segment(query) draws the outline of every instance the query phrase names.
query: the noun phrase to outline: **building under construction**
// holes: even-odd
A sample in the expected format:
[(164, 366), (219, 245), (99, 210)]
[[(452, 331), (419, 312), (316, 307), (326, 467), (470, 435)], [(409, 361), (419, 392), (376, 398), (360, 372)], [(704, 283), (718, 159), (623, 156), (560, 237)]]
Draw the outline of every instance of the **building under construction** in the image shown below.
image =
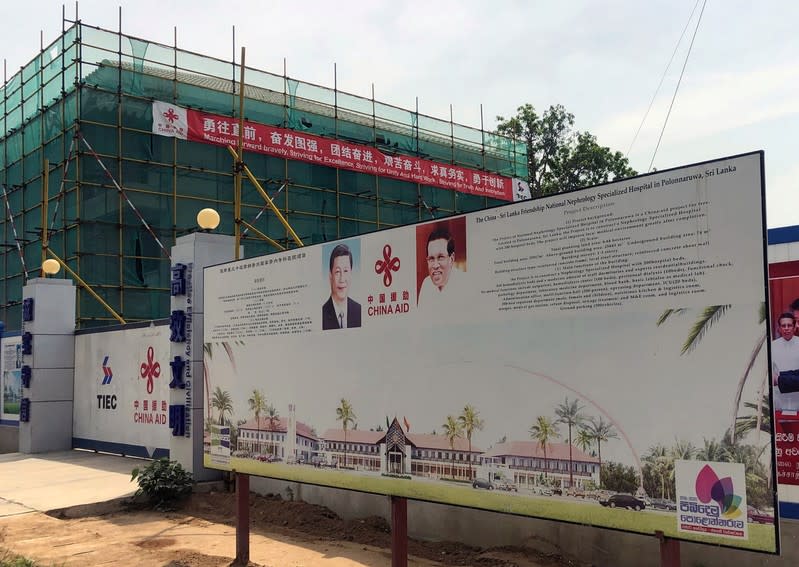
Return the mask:
[[(525, 148), (495, 134), (320, 86), (241, 66), (235, 61), (225, 61), (64, 19), (63, 34), (46, 46), (14, 76), (4, 77), (1, 151), (4, 210), (0, 270), (0, 317), (9, 329), (20, 329), (22, 288), (27, 278), (38, 277), (46, 253), (62, 261), (75, 275), (62, 270), (57, 277), (78, 277), (78, 326), (83, 328), (116, 322), (114, 312), (129, 322), (164, 317), (169, 310), (170, 248), (178, 236), (196, 229), (196, 214), (208, 206), (221, 213), (220, 233), (231, 234), (239, 226), (247, 258), (301, 243), (316, 243), (486, 207), (514, 199), (512, 185), (527, 177)], [(244, 144), (243, 162), (252, 176), (241, 183), (240, 215), (236, 215), (234, 187), (237, 159), (231, 148), (237, 138)], [(268, 207), (259, 184), (286, 222)], [(108, 304), (107, 308), (92, 296), (92, 290)], [(246, 88), (240, 97), (241, 76)]]

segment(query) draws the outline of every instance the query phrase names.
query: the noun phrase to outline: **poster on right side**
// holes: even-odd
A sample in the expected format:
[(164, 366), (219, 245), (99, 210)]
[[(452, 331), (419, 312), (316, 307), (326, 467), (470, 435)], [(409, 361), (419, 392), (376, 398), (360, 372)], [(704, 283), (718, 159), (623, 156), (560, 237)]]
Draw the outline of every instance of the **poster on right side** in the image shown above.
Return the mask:
[[(770, 336), (772, 359), (771, 379), (773, 391), (778, 484), (784, 486), (799, 486), (799, 381), (791, 381), (791, 371), (799, 371), (799, 340), (797, 322), (799, 318), (799, 260), (769, 264), (769, 288), (771, 332)], [(781, 491), (781, 499), (794, 500), (799, 499), (799, 489)]]

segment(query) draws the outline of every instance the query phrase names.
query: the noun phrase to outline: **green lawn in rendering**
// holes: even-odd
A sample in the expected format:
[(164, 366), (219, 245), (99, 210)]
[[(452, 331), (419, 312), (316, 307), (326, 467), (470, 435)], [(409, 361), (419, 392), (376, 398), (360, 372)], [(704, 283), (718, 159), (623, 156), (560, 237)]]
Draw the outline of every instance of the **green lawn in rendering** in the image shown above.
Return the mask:
[(775, 530), (773, 525), (748, 524), (749, 538), (745, 541), (707, 535), (696, 535), (678, 531), (675, 515), (647, 510), (640, 512), (630, 510), (605, 508), (593, 500), (578, 500), (475, 489), (468, 484), (449, 483), (418, 478), (411, 480), (383, 477), (376, 474), (314, 467), (307, 465), (287, 465), (283, 463), (266, 463), (249, 459), (231, 458), (229, 468), (211, 464), (210, 455), (205, 454), (205, 467), (228, 470), (290, 481), (403, 497), (410, 499), (442, 503), (525, 516), (562, 521), (652, 535), (659, 530), (669, 537), (686, 540), (732, 546), (754, 550), (774, 552), (776, 548)]

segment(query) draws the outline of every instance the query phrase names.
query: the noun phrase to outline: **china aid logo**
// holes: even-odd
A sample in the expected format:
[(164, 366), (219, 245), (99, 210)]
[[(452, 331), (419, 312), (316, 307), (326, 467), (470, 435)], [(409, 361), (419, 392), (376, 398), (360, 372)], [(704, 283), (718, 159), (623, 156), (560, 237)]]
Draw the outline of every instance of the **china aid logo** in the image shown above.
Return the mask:
[(741, 505), (742, 500), (741, 496), (734, 493), (734, 485), (731, 477), (725, 477), (720, 479), (716, 473), (710, 465), (705, 465), (698, 474), (696, 479), (695, 488), (698, 499), (705, 504), (714, 501), (719, 507), (721, 511), (721, 516), (725, 518), (736, 518), (742, 514)]
[(152, 394), (154, 389), (154, 378), (160, 378), (161, 367), (159, 362), (155, 361), (154, 350), (153, 346), (149, 346), (147, 352), (147, 360), (140, 365), (140, 375), (141, 379), (146, 380), (146, 388), (148, 394)]
[(392, 272), (396, 272), (399, 271), (401, 264), (400, 257), (392, 255), (392, 248), (390, 244), (384, 244), (382, 252), (382, 259), (376, 259), (374, 271), (378, 276), (382, 275), (384, 287), (388, 288), (392, 285), (393, 277)]

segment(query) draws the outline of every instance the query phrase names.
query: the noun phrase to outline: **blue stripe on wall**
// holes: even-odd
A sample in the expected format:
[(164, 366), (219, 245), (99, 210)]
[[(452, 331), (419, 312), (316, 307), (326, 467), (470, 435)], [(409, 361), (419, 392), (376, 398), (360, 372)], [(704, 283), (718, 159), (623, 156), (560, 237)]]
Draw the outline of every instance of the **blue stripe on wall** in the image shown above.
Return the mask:
[(781, 518), (795, 519), (799, 519), (799, 503), (787, 502), (779, 501), (779, 514)]
[(792, 226), (769, 229), (767, 232), (767, 240), (769, 245), (795, 242), (799, 241), (799, 225)]

